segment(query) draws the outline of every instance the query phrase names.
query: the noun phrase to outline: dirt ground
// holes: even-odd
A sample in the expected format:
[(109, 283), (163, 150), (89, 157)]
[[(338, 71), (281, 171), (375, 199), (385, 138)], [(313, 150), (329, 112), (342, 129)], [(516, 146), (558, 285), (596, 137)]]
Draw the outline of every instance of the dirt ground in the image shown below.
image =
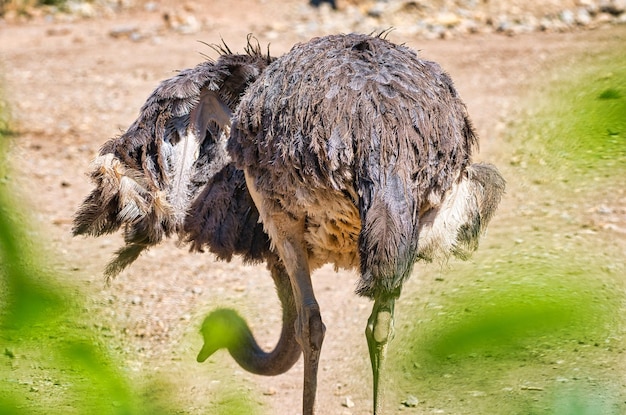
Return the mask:
[[(301, 406), (302, 361), (286, 374), (269, 379), (246, 374), (223, 352), (202, 365), (192, 363), (202, 342), (197, 332), (202, 316), (218, 306), (235, 307), (249, 322), (264, 347), (272, 347), (279, 331), (280, 314), (270, 279), (262, 267), (244, 267), (240, 262), (220, 263), (208, 255), (190, 254), (171, 242), (152, 250), (106, 287), (101, 272), (115, 249), (122, 244), (119, 235), (96, 239), (71, 238), (72, 215), (92, 187), (84, 173), (103, 142), (128, 127), (154, 86), (177, 70), (194, 66), (214, 51), (198, 41), (216, 43), (223, 39), (234, 52), (243, 50), (247, 33), (254, 33), (262, 45), (270, 43), (272, 54), (279, 55), (304, 38), (290, 31), (292, 11), (301, 6), (296, 0), (276, 1), (235, 0), (226, 7), (211, 4), (194, 11), (211, 20), (210, 26), (190, 35), (163, 29), (162, 13), (140, 10), (100, 18), (49, 22), (42, 18), (28, 23), (6, 23), (0, 26), (0, 62), (5, 91), (18, 132), (11, 156), (19, 172), (14, 179), (32, 207), (36, 233), (49, 242), (45, 248), (54, 253), (52, 266), (72, 276), (85, 290), (90, 311), (100, 316), (102, 333), (121, 345), (113, 352), (123, 356), (125, 369), (133, 376), (148, 376), (152, 373), (166, 374), (176, 393), (190, 397), (184, 413), (198, 413), (193, 405), (211, 390), (231, 381), (244, 386), (244, 390), (261, 391), (259, 404), (270, 413), (297, 414)], [(480, 160), (488, 160), (501, 167), (506, 175), (511, 156), (498, 143), (532, 79), (549, 67), (610, 43), (626, 45), (626, 26), (609, 26), (593, 30), (562, 33), (534, 33), (511, 37), (498, 34), (475, 35), (446, 40), (424, 40), (391, 33), (388, 39), (418, 49), (423, 57), (438, 61), (452, 76), (469, 109), (481, 139)], [(324, 268), (313, 277), (327, 330), (319, 375), (318, 408), (320, 414), (368, 413), (371, 404), (369, 364), (363, 332), (371, 304), (353, 294), (357, 275)], [(492, 226), (497, 230), (516, 226), (516, 202), (514, 177), (508, 180), (513, 183)], [(626, 225), (622, 214), (606, 237), (625, 247)], [(434, 281), (415, 277), (408, 292), (432, 292)], [(134, 27), (153, 34), (137, 40), (125, 35), (124, 27)], [(608, 204), (620, 205), (624, 196), (618, 196)], [(348, 397), (356, 405), (351, 408), (342, 405)], [(273, 22), (272, 31), (260, 22)]]

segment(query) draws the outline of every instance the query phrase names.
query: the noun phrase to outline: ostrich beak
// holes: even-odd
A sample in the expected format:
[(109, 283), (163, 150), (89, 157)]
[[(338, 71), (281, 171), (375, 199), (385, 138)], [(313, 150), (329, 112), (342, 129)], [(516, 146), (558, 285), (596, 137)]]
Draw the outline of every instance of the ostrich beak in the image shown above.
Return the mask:
[(202, 348), (198, 354), (196, 358), (197, 362), (201, 363), (205, 361), (214, 353), (219, 349), (215, 347), (213, 347), (205, 341), (205, 342)]

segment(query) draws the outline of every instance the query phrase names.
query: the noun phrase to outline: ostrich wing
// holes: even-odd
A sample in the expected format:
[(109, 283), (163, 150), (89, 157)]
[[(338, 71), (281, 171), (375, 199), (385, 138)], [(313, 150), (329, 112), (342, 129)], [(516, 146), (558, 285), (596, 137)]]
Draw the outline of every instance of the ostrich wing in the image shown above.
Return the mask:
[[(249, 43), (245, 54), (236, 55), (225, 49), (221, 49), (222, 55), (216, 62), (207, 61), (162, 82), (150, 96), (141, 109), (139, 116), (122, 135), (105, 143), (93, 164), (90, 176), (95, 186), (75, 214), (73, 233), (97, 236), (114, 232), (123, 227), (125, 246), (117, 251), (117, 255), (104, 272), (108, 277), (114, 276), (136, 259), (142, 251), (175, 233), (192, 243), (197, 250), (210, 242), (206, 231), (185, 237), (185, 224), (192, 201), (200, 194), (212, 194), (204, 188), (208, 184), (222, 186), (221, 200), (231, 202), (227, 192), (237, 189), (237, 183), (220, 183), (212, 178), (231, 163), (224, 146), (230, 127), (230, 116), (246, 88), (260, 75), (271, 59), (261, 54), (258, 46), (253, 48)], [(197, 208), (193, 211), (206, 217), (192, 218), (195, 224), (211, 219), (212, 211)], [(240, 204), (251, 203), (244, 193), (236, 199)], [(245, 206), (241, 206), (247, 217), (254, 216)], [(224, 256), (229, 258), (229, 253), (218, 250)]]

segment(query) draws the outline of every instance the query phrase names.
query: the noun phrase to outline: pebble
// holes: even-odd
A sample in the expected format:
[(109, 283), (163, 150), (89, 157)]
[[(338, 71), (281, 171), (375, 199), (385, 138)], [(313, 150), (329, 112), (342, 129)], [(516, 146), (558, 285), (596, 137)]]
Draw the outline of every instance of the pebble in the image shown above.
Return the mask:
[(109, 36), (110, 36), (117, 39), (118, 38), (129, 38), (133, 36), (133, 34), (138, 33), (138, 28), (135, 26), (118, 26), (116, 27), (115, 27), (109, 31)]
[(576, 20), (577, 24), (581, 26), (585, 26), (589, 25), (592, 21), (592, 18), (588, 9), (583, 8), (579, 8), (576, 15)]
[(409, 395), (406, 399), (401, 402), (402, 405), (410, 408), (417, 407), (419, 403), (419, 399), (416, 397), (412, 395)]
[(608, 13), (615, 16), (618, 16), (622, 14), (626, 11), (626, 0), (601, 0), (599, 7), (602, 12)]
[(355, 405), (350, 396), (346, 396), (343, 400), (341, 404), (344, 407), (349, 408), (353, 408)]
[(275, 388), (269, 387), (269, 388), (264, 391), (263, 390), (263, 395), (270, 396), (276, 395), (277, 392)]
[(570, 10), (566, 9), (567, 10), (563, 10), (560, 14), (560, 18), (562, 22), (569, 26), (570, 26), (574, 25), (576, 21), (574, 13)]

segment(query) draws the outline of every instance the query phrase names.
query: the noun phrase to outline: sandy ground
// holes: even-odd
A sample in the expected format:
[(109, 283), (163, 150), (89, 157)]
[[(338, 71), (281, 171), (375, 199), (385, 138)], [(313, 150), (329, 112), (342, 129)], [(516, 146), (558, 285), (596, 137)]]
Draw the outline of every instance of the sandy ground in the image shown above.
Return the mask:
[[(0, 29), (0, 55), (6, 95), (11, 105), (18, 132), (11, 155), (18, 170), (14, 179), (32, 207), (37, 232), (55, 255), (52, 266), (72, 276), (87, 292), (89, 308), (102, 320), (102, 328), (121, 345), (118, 349), (130, 374), (167, 373), (171, 382), (178, 382), (178, 391), (196, 399), (219, 385), (217, 372), (251, 390), (261, 391), (261, 405), (279, 414), (297, 414), (300, 407), (302, 361), (287, 374), (269, 380), (243, 373), (225, 353), (200, 366), (183, 363), (194, 360), (202, 339), (195, 333), (204, 313), (218, 306), (233, 307), (247, 318), (264, 346), (271, 347), (279, 332), (280, 314), (271, 283), (262, 267), (245, 267), (237, 261), (221, 264), (208, 255), (189, 254), (171, 242), (149, 252), (107, 288), (100, 273), (113, 252), (122, 242), (118, 235), (95, 240), (70, 237), (72, 215), (92, 186), (84, 174), (103, 141), (125, 129), (134, 119), (142, 103), (159, 81), (173, 75), (176, 70), (193, 66), (215, 52), (198, 41), (217, 43), (222, 39), (235, 51), (243, 50), (247, 33), (271, 33), (266, 37), (256, 34), (262, 46), (271, 42), (271, 52), (278, 56), (303, 38), (289, 33), (290, 11), (299, 6), (293, 2), (236, 0), (227, 7), (207, 6), (201, 13), (211, 18), (211, 27), (190, 35), (159, 29), (162, 25), (161, 13), (133, 12), (106, 18), (53, 23), (42, 21), (3, 25)], [(498, 144), (529, 83), (547, 67), (595, 49), (606, 42), (626, 35), (624, 26), (589, 31), (553, 34), (540, 33), (511, 37), (496, 34), (471, 36), (449, 40), (422, 40), (390, 33), (389, 39), (419, 50), (422, 56), (439, 62), (452, 76), (469, 109), (481, 139), (481, 158), (506, 167), (510, 158)], [(327, 330), (319, 375), (318, 408), (320, 414), (367, 413), (371, 404), (369, 364), (363, 332), (371, 304), (353, 294), (357, 275), (324, 268), (313, 277)], [(515, 194), (506, 198), (492, 226), (500, 230), (515, 222)], [(124, 36), (112, 37), (110, 32), (130, 25), (155, 34), (136, 41)], [(406, 294), (431, 291), (433, 281), (414, 277)], [(281, 30), (266, 31), (260, 21), (282, 22)], [(348, 395), (355, 404), (354, 409), (341, 406)], [(185, 410), (195, 413), (192, 404)]]

